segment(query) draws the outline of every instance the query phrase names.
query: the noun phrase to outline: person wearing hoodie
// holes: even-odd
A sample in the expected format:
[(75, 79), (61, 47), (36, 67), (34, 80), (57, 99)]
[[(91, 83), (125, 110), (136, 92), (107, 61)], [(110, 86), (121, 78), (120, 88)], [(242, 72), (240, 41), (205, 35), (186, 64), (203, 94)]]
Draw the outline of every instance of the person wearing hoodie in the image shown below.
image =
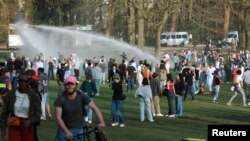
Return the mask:
[(152, 92), (149, 82), (149, 81), (145, 76), (142, 81), (142, 85), (139, 86), (135, 93), (135, 97), (139, 97), (140, 103), (140, 119), (142, 122), (146, 119), (144, 117), (145, 107), (146, 105), (147, 117), (150, 122), (154, 122), (151, 107), (152, 109), (151, 105), (152, 97)]

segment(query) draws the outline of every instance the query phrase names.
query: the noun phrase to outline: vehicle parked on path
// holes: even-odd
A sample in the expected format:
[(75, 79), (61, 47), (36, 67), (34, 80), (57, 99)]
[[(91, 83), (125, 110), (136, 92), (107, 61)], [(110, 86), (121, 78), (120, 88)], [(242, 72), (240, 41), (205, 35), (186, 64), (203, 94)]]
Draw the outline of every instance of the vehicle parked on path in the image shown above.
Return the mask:
[(13, 24), (9, 24), (8, 33), (8, 37), (7, 48), (18, 48), (24, 45), (23, 41), (20, 35), (15, 27), (15, 25)]
[(188, 34), (187, 32), (163, 32), (161, 35), (160, 42), (162, 47), (163, 46), (178, 46), (183, 47), (187, 45), (188, 45), (189, 41)]

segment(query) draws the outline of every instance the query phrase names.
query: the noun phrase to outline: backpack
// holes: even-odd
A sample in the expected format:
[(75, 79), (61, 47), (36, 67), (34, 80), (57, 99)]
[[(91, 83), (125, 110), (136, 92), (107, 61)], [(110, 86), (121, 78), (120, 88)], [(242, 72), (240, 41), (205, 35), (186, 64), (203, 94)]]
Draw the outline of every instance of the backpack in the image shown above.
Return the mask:
[[(82, 92), (86, 92), (88, 96), (88, 97), (92, 97), (93, 98), (97, 92), (94, 81), (91, 82), (91, 90), (92, 90), (90, 94), (89, 92), (89, 88), (88, 90), (86, 83), (88, 82), (84, 81), (83, 82), (80, 87), (80, 89)], [(93, 92), (93, 96), (92, 94)]]
[(11, 90), (11, 86), (12, 88), (11, 84), (12, 85), (10, 80), (9, 80), (5, 77), (4, 76), (0, 76), (0, 93), (1, 95), (4, 94), (10, 90)]

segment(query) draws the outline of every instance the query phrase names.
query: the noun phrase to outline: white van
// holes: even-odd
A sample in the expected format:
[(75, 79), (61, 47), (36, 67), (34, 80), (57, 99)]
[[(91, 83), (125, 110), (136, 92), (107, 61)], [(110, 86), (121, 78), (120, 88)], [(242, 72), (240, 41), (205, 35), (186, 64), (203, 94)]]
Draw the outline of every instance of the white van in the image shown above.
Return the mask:
[(232, 44), (237, 45), (239, 42), (239, 38), (238, 31), (231, 31), (229, 32), (228, 32), (227, 36), (223, 39), (223, 43), (227, 44), (231, 44), (232, 46)]
[(9, 24), (8, 37), (8, 41), (7, 45), (8, 49), (10, 47), (17, 48), (15, 47), (20, 47), (24, 45), (23, 40), (22, 40), (20, 35), (18, 33), (16, 29), (14, 24)]
[(161, 34), (161, 38), (160, 40), (161, 46), (179, 46), (183, 47), (188, 44), (189, 41), (188, 34), (187, 32), (165, 32)]

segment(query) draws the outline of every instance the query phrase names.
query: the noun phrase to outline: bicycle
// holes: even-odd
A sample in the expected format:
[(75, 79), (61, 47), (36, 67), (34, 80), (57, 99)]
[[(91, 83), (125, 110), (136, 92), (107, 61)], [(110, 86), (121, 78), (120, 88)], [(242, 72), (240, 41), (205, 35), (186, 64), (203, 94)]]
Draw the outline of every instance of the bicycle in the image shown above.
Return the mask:
[(83, 135), (83, 140), (86, 141), (92, 141), (91, 135), (94, 131), (95, 135), (95, 141), (111, 141), (111, 139), (101, 130), (97, 127), (92, 128), (94, 129), (89, 130), (91, 127), (87, 125), (83, 127), (84, 131), (84, 133), (75, 135), (73, 138), (77, 139), (81, 139)]

